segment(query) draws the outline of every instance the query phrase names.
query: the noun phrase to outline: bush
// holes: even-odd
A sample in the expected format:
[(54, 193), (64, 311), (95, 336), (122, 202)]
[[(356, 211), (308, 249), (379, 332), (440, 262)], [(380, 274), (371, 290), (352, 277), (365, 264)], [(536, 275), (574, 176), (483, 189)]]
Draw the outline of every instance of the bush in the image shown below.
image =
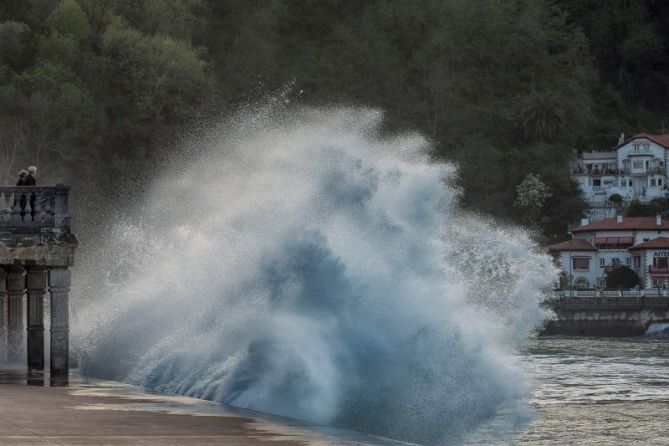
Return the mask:
[(625, 215), (629, 217), (651, 216), (655, 216), (659, 214), (666, 215), (667, 211), (667, 201), (663, 198), (655, 197), (647, 204), (643, 204), (637, 200), (633, 200), (626, 209)]
[(639, 285), (639, 277), (633, 270), (626, 266), (621, 266), (607, 274), (606, 283), (607, 288), (614, 289), (629, 289)]
[(622, 197), (620, 194), (614, 193), (607, 199), (611, 202), (617, 205), (619, 205), (623, 202), (623, 198)]

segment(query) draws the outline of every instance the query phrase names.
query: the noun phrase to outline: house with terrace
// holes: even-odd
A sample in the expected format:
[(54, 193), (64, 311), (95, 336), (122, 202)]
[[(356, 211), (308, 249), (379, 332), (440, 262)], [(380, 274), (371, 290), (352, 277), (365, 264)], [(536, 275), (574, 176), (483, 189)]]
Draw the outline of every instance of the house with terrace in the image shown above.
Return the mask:
[(615, 216), (619, 209), (634, 200), (647, 203), (656, 198), (666, 199), (669, 190), (667, 187), (669, 151), (669, 134), (655, 135), (640, 133), (628, 139), (621, 135), (618, 144), (610, 150), (604, 151), (584, 152), (572, 169), (572, 174), (578, 183), (589, 206), (589, 220), (594, 221)]
[(606, 287), (607, 275), (623, 266), (629, 267), (638, 276), (640, 285), (645, 288), (669, 288), (669, 222), (659, 216), (653, 217), (627, 217), (619, 216), (590, 223), (586, 218), (579, 227), (571, 230), (571, 240), (551, 245), (548, 248), (567, 281), (567, 285), (580, 288)]

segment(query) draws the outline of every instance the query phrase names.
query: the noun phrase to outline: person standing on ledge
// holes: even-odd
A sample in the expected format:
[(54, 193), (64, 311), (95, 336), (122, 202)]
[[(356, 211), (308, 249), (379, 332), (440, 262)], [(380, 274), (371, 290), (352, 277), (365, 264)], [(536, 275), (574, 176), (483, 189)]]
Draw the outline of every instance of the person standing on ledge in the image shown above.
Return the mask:
[(29, 173), (25, 170), (21, 170), (18, 175), (19, 177), (16, 186), (23, 186), (24, 184), (25, 179), (28, 174)]
[(34, 186), (36, 185), (36, 181), (35, 176), (37, 168), (35, 166), (32, 166), (28, 167), (28, 174), (25, 178), (23, 184), (25, 186)]

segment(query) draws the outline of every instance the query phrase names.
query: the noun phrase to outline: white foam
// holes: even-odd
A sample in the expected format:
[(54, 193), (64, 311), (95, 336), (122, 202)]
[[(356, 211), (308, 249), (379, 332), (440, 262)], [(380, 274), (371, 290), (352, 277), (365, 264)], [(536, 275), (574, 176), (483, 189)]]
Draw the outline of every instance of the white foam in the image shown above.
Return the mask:
[(430, 162), (427, 142), (419, 136), (381, 137), (381, 113), (363, 109), (308, 110), (299, 112), (272, 109), (240, 115), (192, 143), (192, 160), (160, 176), (148, 193), (145, 207), (119, 222), (100, 252), (105, 253), (79, 269), (77, 276), (85, 279), (104, 269), (106, 284), (79, 301), (81, 326), (76, 327), (83, 374), (123, 380), (155, 389), (224, 402), (241, 407), (423, 443), (452, 442), (493, 416), (499, 408), (524, 398), (528, 393), (515, 359), (510, 356), (546, 316), (539, 305), (544, 287), (557, 277), (549, 258), (537, 250), (526, 233), (455, 211), (459, 192), (449, 185), (457, 173), (451, 164)]

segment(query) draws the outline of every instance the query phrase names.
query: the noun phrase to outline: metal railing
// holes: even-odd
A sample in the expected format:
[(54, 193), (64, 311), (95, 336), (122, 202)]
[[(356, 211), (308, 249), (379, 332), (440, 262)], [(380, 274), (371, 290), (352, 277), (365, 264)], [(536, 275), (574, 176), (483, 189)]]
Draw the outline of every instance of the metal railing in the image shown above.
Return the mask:
[(28, 229), (55, 228), (65, 229), (70, 227), (69, 202), (69, 193), (70, 187), (62, 184), (51, 187), (21, 186), (0, 186), (0, 229), (5, 228), (11, 229), (24, 228)]
[(660, 267), (651, 265), (648, 267), (649, 273), (654, 274), (664, 274), (669, 275), (669, 267)]

